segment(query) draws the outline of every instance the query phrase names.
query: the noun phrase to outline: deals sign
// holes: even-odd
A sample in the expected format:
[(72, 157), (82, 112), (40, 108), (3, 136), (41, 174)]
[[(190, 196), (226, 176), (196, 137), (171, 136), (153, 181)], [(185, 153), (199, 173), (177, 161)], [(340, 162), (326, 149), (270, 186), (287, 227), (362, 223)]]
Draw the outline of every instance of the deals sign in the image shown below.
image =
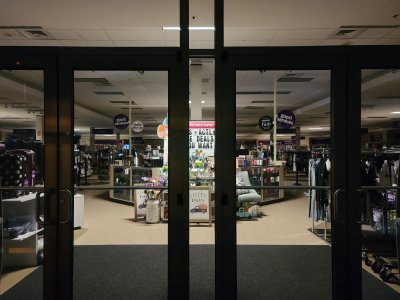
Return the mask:
[(189, 156), (195, 150), (202, 150), (206, 156), (214, 156), (215, 144), (215, 121), (189, 121)]
[(286, 110), (282, 110), (277, 114), (277, 118), (276, 120), (278, 128), (285, 129), (287, 129), (293, 127), (295, 123), (295, 116), (292, 111)]
[(124, 130), (124, 129), (128, 128), (129, 124), (129, 120), (128, 116), (127, 116), (123, 114), (118, 114), (118, 115), (114, 117), (114, 127), (120, 130)]

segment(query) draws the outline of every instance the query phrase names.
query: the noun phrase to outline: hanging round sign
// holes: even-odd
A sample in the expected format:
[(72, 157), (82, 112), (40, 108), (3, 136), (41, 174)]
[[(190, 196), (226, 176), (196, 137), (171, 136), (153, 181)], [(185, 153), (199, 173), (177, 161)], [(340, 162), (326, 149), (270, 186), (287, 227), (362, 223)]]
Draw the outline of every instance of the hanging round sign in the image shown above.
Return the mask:
[(160, 124), (157, 129), (157, 135), (160, 139), (164, 139), (165, 135), (165, 129), (166, 129), (164, 125), (162, 124)]
[(287, 129), (293, 127), (295, 123), (295, 116), (292, 111), (286, 110), (282, 110), (277, 114), (277, 118), (276, 120), (278, 128), (283, 129)]
[(272, 129), (273, 127), (273, 119), (271, 117), (267, 116), (263, 116), (259, 119), (259, 123), (258, 123), (261, 130), (268, 131)]
[(118, 115), (114, 117), (114, 127), (120, 130), (124, 130), (124, 129), (128, 128), (129, 124), (129, 120), (128, 116), (127, 116), (123, 114), (118, 114)]
[(132, 131), (136, 132), (140, 132), (143, 131), (144, 125), (141, 121), (134, 121), (131, 125), (131, 127)]

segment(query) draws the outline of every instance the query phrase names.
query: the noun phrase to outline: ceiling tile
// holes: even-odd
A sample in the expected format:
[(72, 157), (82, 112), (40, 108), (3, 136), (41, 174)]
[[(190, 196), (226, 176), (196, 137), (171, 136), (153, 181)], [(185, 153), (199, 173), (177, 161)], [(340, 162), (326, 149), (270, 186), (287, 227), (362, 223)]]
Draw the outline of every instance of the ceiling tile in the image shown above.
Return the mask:
[(214, 41), (197, 41), (191, 40), (189, 43), (190, 50), (191, 49), (212, 49), (214, 46)]
[(160, 28), (161, 29), (157, 29), (127, 30), (106, 30), (106, 31), (108, 35), (112, 40), (121, 41), (126, 40), (124, 41), (135, 40), (143, 41), (148, 40), (152, 40), (156, 41), (163, 40), (162, 29)]
[(84, 39), (86, 40), (99, 41), (107, 41), (111, 39), (107, 36), (107, 35), (104, 30), (78, 30), (79, 35)]
[(273, 38), (275, 40), (284, 40), (305, 39), (303, 40), (310, 39), (324, 39), (330, 35), (335, 29), (281, 29), (276, 32), (276, 33)]
[(276, 31), (276, 30), (254, 29), (225, 29), (224, 34), (225, 40), (250, 40), (254, 41), (261, 40), (267, 40), (271, 39), (274, 35)]
[(179, 40), (175, 40), (177, 41), (166, 41), (166, 46), (169, 47), (179, 47), (180, 45), (180, 44)]
[(81, 35), (80, 37), (75, 30), (58, 30), (51, 29), (47, 30), (53, 37), (59, 40), (79, 40), (81, 39)]
[(83, 47), (87, 46), (90, 47), (112, 47), (115, 45), (111, 42), (113, 41), (94, 41), (74, 40), (60, 40), (60, 41), (64, 46)]
[(375, 41), (375, 44), (378, 45), (400, 45), (400, 38), (396, 39), (379, 39)]
[(228, 40), (230, 41), (225, 41), (224, 44), (227, 47), (248, 47), (269, 46), (270, 44), (270, 42), (266, 40), (244, 40), (246, 41), (238, 40)]
[(376, 41), (376, 39), (326, 39), (328, 40), (324, 40), (321, 45), (330, 46), (330, 45), (334, 46), (337, 45), (342, 46), (361, 45), (374, 45)]
[(316, 39), (303, 39), (305, 40), (299, 39), (288, 39), (286, 40), (271, 40), (269, 43), (270, 46), (316, 46), (321, 44), (322, 40)]
[(385, 36), (395, 30), (392, 28), (370, 28), (368, 29), (367, 29), (363, 32), (356, 38), (361, 39), (376, 39), (385, 37)]
[(385, 36), (386, 39), (399, 39), (400, 37), (400, 28), (398, 28), (392, 31), (392, 32)]
[(6, 29), (0, 29), (0, 40), (12, 40), (21, 39), (25, 39), (25, 37), (17, 31), (16, 30)]
[(163, 30), (162, 33), (165, 40), (179, 40), (180, 38), (180, 33), (179, 31), (171, 30)]
[(115, 45), (115, 46), (120, 47), (164, 47), (166, 44), (166, 42), (162, 40), (158, 41), (113, 41)]
[(57, 40), (34, 40), (27, 39), (23, 40), (10, 40), (8, 41), (10, 46), (62, 46), (62, 44)]
[(189, 33), (189, 39), (195, 41), (203, 41), (207, 40), (209, 41), (214, 40), (214, 31), (210, 30), (190, 30)]

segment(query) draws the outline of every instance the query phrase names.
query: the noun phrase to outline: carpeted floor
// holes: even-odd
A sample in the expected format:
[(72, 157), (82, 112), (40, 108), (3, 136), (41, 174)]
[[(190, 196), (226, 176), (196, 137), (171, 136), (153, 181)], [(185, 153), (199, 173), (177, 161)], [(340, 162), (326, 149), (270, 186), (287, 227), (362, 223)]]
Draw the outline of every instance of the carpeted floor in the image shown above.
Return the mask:
[[(331, 299), (331, 276), (330, 272), (331, 250), (330, 246), (286, 246), (251, 245), (247, 246), (238, 246), (238, 299)], [(74, 299), (166, 299), (167, 293), (167, 245), (133, 246), (115, 245), (111, 246), (75, 246), (75, 268)], [(214, 247), (210, 245), (192, 245), (190, 249), (191, 256), (190, 277), (191, 299), (215, 299), (214, 284)], [(42, 299), (42, 268), (39, 268), (21, 282), (2, 295), (2, 300), (14, 299), (18, 300), (27, 299)], [(364, 299), (399, 299), (399, 295), (394, 291), (365, 271), (363, 275), (364, 291)]]

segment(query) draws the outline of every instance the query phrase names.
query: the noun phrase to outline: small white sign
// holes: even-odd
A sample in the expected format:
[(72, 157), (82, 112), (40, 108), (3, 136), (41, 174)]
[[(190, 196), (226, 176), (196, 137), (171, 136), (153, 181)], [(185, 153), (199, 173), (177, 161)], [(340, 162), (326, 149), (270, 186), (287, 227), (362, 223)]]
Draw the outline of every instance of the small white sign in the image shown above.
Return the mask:
[(131, 129), (135, 132), (142, 132), (144, 128), (144, 124), (140, 121), (134, 121), (131, 125)]
[(190, 222), (198, 223), (203, 222), (207, 222), (211, 227), (211, 192), (210, 188), (206, 187), (190, 187), (189, 194), (189, 218)]

